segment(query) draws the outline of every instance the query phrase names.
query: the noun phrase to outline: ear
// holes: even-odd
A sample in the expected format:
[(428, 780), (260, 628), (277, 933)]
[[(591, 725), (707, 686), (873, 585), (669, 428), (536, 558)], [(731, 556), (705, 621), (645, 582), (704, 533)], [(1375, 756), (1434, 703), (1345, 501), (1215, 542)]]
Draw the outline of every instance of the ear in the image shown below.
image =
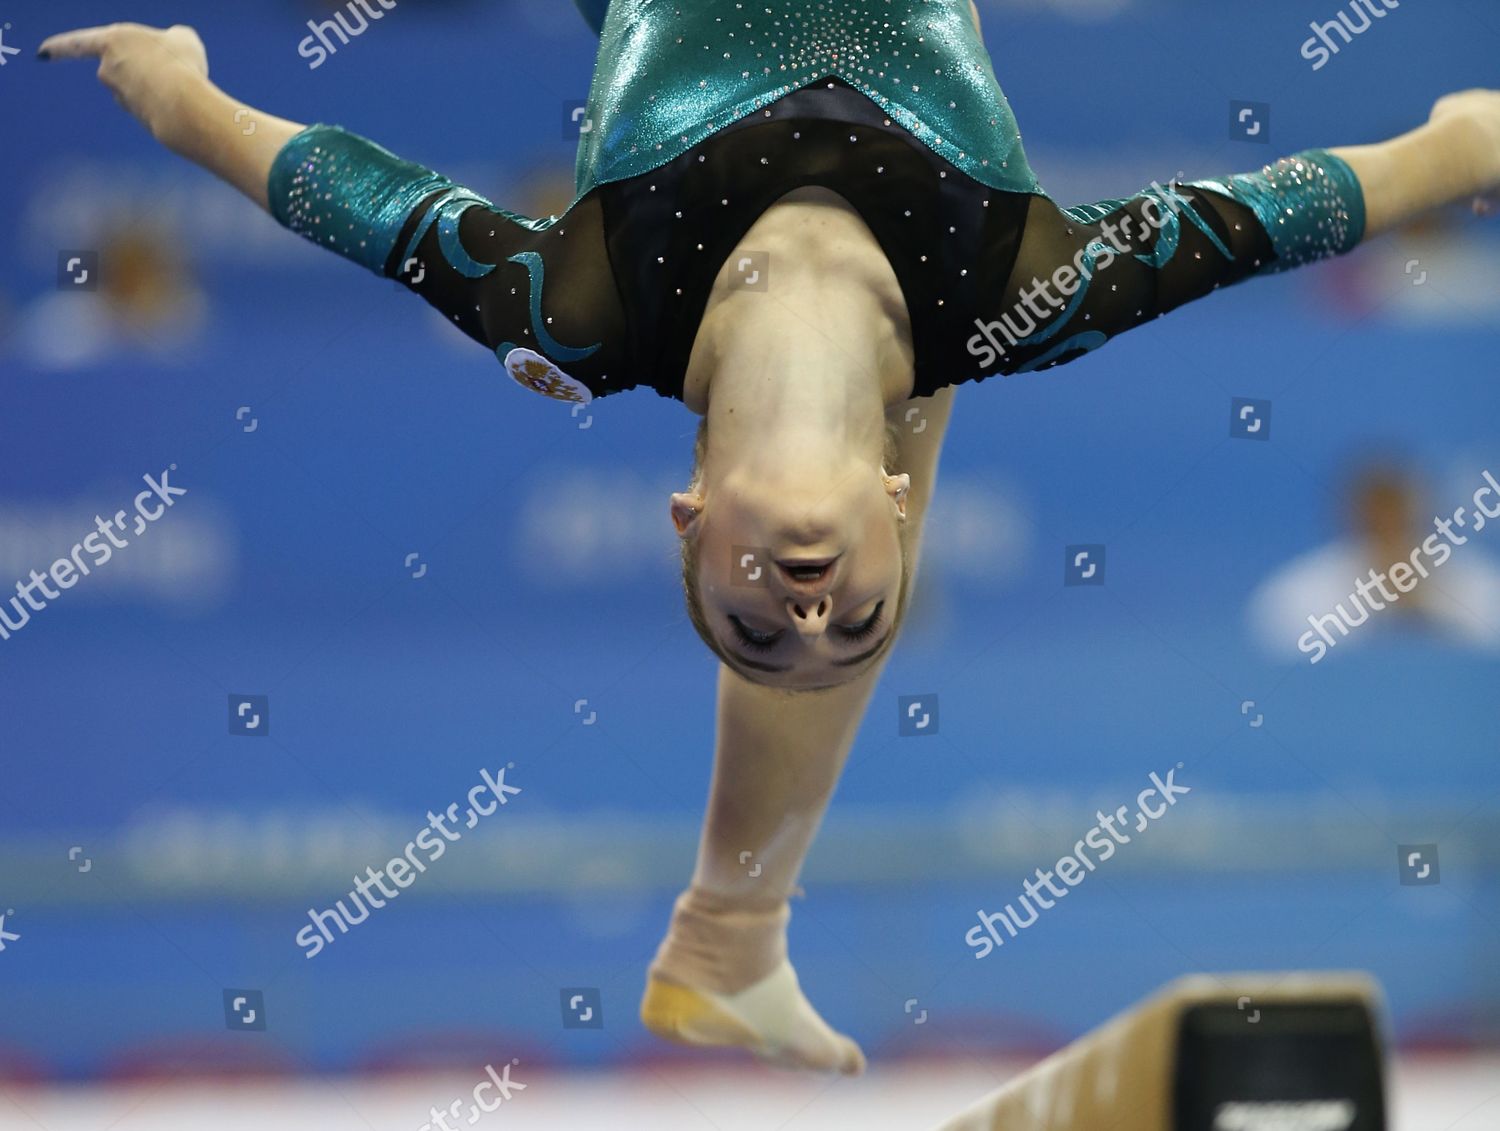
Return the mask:
[(904, 519), (906, 501), (910, 488), (910, 476), (905, 473), (894, 476), (884, 475), (884, 486), (891, 499), (895, 502), (898, 512)]
[(693, 530), (697, 519), (701, 515), (704, 503), (702, 495), (696, 492), (680, 493), (671, 494), (670, 503), (671, 517), (679, 537), (687, 537)]

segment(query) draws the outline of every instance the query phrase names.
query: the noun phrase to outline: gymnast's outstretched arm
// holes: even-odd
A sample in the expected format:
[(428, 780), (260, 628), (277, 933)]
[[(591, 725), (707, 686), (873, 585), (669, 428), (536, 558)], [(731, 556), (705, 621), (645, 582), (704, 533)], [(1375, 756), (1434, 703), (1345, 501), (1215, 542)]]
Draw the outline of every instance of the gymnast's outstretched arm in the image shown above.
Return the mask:
[(1339, 254), (1430, 209), (1472, 199), (1477, 212), (1487, 214), (1500, 187), (1500, 92), (1475, 90), (1440, 99), (1426, 124), (1391, 141), (1367, 146), (1307, 150), (1250, 173), (1152, 187), (1132, 197), (1062, 209), (1042, 195), (1029, 198), (1023, 237), (1007, 284), (994, 297), (968, 348), (987, 372), (1019, 373), (1072, 361), (1122, 333), (1222, 287), (1255, 276), (1283, 271)]
[[(561, 400), (586, 400), (584, 385), (557, 369), (552, 358), (603, 372), (612, 355), (599, 344), (623, 341), (623, 315), (604, 252), (601, 207), (591, 200), (568, 211), (565, 224), (531, 219), (500, 208), (430, 169), (402, 159), (360, 136), (327, 124), (307, 126), (257, 110), (229, 96), (210, 81), (204, 45), (192, 28), (180, 25), (164, 30), (122, 23), (53, 35), (38, 50), (43, 59), (99, 58), (99, 78), (159, 142), (230, 183), (296, 233), (420, 294), (465, 333), (497, 353), (516, 381)], [(542, 259), (553, 286), (542, 316)]]

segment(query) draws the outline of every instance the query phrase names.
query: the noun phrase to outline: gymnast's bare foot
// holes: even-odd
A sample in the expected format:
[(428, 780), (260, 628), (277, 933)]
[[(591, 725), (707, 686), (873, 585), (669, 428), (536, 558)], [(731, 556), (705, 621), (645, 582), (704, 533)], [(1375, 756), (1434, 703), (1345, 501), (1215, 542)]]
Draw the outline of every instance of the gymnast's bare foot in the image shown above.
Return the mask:
[(865, 1069), (865, 1057), (856, 1042), (830, 1028), (802, 994), (795, 971), (784, 958), (770, 974), (742, 991), (730, 994), (691, 987), (677, 980), (659, 964), (650, 973), (640, 1012), (643, 1024), (658, 1036), (681, 1043), (708, 1047), (741, 1046), (768, 1062), (783, 1067), (859, 1076)]

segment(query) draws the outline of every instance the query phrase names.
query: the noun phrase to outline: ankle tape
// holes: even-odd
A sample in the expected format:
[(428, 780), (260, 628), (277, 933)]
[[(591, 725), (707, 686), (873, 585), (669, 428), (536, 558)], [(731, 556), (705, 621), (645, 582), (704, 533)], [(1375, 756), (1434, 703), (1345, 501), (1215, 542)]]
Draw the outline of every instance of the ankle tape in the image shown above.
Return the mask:
[(747, 902), (692, 887), (677, 898), (667, 936), (663, 941), (650, 968), (651, 976), (724, 995), (738, 993), (769, 975), (786, 958), (786, 928), (791, 912), (786, 900)]

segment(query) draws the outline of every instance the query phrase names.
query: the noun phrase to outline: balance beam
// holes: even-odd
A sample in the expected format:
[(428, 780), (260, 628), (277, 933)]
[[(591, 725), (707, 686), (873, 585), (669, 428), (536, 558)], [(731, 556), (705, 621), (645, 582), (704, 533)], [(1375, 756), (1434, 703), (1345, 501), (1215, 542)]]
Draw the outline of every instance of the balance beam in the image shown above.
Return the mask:
[(1186, 976), (1043, 1061), (943, 1125), (936, 1131), (1387, 1131), (1384, 1060), (1379, 1020), (1384, 1005), (1378, 984), (1364, 975), (1339, 973)]

